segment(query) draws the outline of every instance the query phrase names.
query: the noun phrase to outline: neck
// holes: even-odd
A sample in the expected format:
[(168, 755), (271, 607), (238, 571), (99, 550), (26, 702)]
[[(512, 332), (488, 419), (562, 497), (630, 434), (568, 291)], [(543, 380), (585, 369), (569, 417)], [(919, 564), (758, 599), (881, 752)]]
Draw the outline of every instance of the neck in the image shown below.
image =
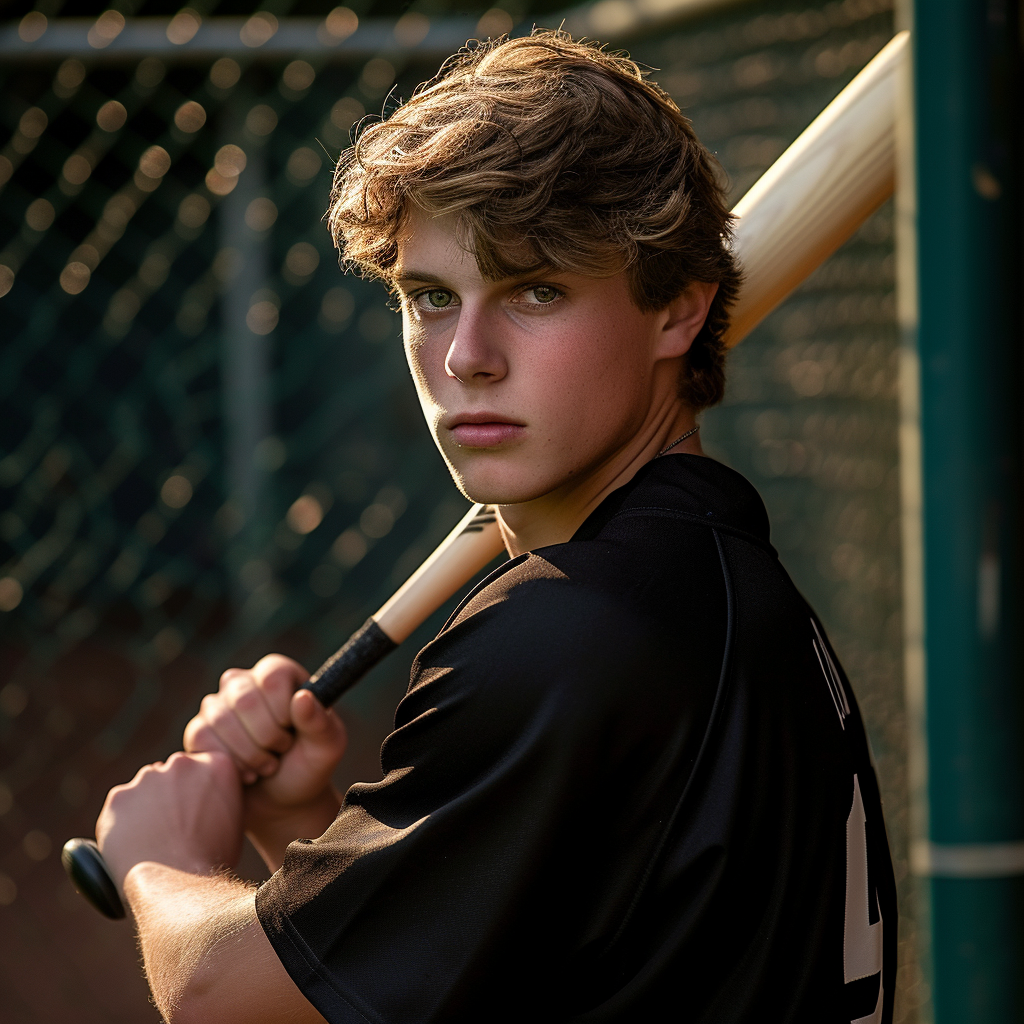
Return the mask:
[[(536, 499), (512, 505), (498, 506), (498, 518), (506, 548), (512, 557), (542, 547), (568, 541), (590, 515), (609, 494), (628, 483), (640, 468), (652, 460), (675, 439), (696, 425), (693, 410), (679, 409), (677, 415), (639, 433), (600, 465), (580, 478)], [(672, 446), (668, 454), (688, 454), (703, 455), (699, 432)]]

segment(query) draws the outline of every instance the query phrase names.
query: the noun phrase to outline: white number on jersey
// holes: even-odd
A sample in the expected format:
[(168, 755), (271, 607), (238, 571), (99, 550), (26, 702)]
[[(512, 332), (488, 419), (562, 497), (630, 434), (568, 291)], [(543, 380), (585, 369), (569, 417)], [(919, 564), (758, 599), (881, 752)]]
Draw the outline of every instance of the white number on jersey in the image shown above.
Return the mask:
[(877, 1002), (873, 1013), (856, 1019), (850, 1024), (881, 1024), (883, 1009), (883, 991), (881, 974), (883, 963), (883, 922), (880, 915), (875, 923), (870, 923), (870, 904), (866, 816), (857, 774), (853, 778), (853, 801), (847, 824), (847, 864), (844, 944), (844, 974), (846, 983), (879, 974), (879, 981)]

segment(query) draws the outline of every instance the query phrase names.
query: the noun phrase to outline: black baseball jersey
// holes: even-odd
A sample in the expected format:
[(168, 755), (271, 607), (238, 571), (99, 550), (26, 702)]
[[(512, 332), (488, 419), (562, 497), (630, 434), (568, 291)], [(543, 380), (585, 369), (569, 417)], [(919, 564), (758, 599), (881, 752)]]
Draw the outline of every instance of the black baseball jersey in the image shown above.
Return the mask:
[(512, 559), (479, 585), (417, 658), (391, 734), (382, 747), (383, 781), (352, 786), (335, 822), (320, 840), (291, 843), (283, 867), (257, 892), (257, 915), (289, 974), (325, 1018), (338, 1024), (406, 1024), (532, 1021), (602, 1024), (675, 1020), (692, 1024), (890, 1024), (895, 977), (897, 902), (878, 789), (857, 704), (821, 625), (778, 562), (761, 500), (745, 479), (709, 458), (676, 454), (654, 460), (600, 505), (571, 540)]

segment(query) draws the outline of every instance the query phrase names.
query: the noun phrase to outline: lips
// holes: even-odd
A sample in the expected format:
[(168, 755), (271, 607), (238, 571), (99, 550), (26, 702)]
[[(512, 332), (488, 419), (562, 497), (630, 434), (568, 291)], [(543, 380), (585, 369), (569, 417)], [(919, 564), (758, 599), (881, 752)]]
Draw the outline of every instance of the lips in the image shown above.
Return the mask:
[(525, 431), (525, 426), (493, 413), (482, 412), (455, 416), (448, 427), (454, 440), (461, 448), (493, 448), (518, 439)]

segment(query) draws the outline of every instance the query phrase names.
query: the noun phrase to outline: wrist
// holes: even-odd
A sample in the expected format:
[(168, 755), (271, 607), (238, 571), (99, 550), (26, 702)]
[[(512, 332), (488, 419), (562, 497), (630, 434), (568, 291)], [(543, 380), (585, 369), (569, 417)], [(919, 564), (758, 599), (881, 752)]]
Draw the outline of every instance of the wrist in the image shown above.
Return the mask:
[(312, 839), (321, 836), (335, 819), (341, 805), (341, 796), (333, 786), (329, 786), (312, 800), (297, 805), (286, 806), (274, 805), (264, 808), (257, 805), (246, 817), (246, 834), (270, 869), (275, 871), (282, 862), (285, 849), (289, 843), (297, 839)]
[(124, 875), (120, 887), (127, 903), (137, 917), (139, 907), (155, 894), (164, 893), (170, 890), (176, 891), (190, 884), (198, 877), (210, 878), (216, 874), (217, 867), (213, 865), (204, 866), (197, 863), (189, 868), (151, 860), (142, 860), (132, 865)]
[(283, 827), (291, 827), (293, 823), (306, 821), (315, 822), (328, 817), (327, 825), (333, 819), (341, 805), (341, 796), (329, 782), (322, 790), (302, 802), (282, 802), (266, 792), (260, 784), (251, 787), (246, 794), (244, 818), (244, 828), (247, 834), (259, 834), (267, 830), (276, 831)]
[(153, 851), (128, 859), (103, 847), (102, 852), (116, 885), (123, 895), (128, 896), (129, 879), (139, 882), (178, 875), (201, 876), (214, 874), (221, 866), (185, 850), (169, 850), (165, 847), (159, 854)]

